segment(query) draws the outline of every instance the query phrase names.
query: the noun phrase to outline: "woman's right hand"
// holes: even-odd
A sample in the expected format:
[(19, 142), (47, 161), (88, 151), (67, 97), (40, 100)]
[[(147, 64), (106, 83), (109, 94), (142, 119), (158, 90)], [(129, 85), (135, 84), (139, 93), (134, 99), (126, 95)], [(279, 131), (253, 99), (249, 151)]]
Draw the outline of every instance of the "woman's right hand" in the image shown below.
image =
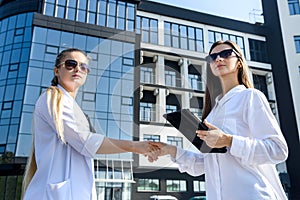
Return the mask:
[(151, 140), (150, 144), (156, 146), (160, 149), (158, 156), (170, 155), (171, 156), (174, 158), (176, 158), (177, 147), (172, 145), (161, 142), (152, 142)]

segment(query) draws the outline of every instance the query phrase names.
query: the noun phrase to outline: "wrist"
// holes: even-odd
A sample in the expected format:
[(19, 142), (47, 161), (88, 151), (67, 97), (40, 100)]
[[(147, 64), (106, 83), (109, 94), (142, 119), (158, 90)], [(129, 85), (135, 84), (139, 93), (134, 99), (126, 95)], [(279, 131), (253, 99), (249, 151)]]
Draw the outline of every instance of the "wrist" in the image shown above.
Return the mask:
[(177, 149), (177, 147), (172, 145), (167, 145), (167, 151), (171, 157), (174, 157), (172, 158), (176, 159)]
[(136, 153), (137, 151), (137, 146), (136, 148), (137, 142), (138, 141), (131, 141), (130, 145), (129, 146), (129, 152)]
[(225, 146), (230, 147), (232, 146), (232, 144), (233, 136), (229, 134), (226, 134), (227, 140), (227, 145)]

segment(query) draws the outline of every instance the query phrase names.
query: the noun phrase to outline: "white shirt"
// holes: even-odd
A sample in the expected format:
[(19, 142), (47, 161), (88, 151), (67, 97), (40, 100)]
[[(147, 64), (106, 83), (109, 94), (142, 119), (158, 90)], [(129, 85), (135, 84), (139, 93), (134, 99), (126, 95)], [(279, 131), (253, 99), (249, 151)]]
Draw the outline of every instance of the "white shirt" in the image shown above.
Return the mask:
[(193, 176), (197, 176), (205, 173), (206, 185), (206, 194), (208, 200), (283, 200), (287, 199), (281, 184), (275, 165), (286, 160), (288, 153), (288, 148), (279, 126), (269, 106), (269, 104), (263, 93), (255, 89), (246, 89), (244, 86), (240, 85), (232, 89), (221, 98), (218, 96), (214, 107), (208, 116), (207, 121), (221, 129), (226, 133), (233, 135), (232, 147), (228, 149), (227, 153), (221, 154), (210, 153), (205, 154), (188, 151), (178, 148), (177, 149), (176, 163), (178, 163), (180, 172), (186, 172)]
[(67, 144), (64, 144), (58, 139), (53, 119), (49, 112), (47, 105), (47, 97), (46, 93), (41, 94), (36, 104), (34, 114), (34, 140), (37, 169), (27, 189), (24, 200), (96, 200), (96, 193), (94, 179), (94, 172), (93, 159), (99, 147), (102, 143), (104, 136), (99, 134), (94, 134), (90, 132), (88, 121), (80, 108), (73, 98), (60, 86), (58, 86), (63, 92), (63, 112), (62, 117), (64, 125), (64, 136)]

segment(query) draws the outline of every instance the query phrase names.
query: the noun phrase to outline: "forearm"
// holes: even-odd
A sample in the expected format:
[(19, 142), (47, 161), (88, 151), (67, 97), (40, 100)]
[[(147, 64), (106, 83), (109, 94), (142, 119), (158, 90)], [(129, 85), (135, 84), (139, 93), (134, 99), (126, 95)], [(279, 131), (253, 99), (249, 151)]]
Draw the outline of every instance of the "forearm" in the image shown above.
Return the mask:
[(168, 154), (175, 159), (176, 159), (177, 149), (177, 147), (172, 145), (166, 145), (165, 149), (166, 148), (167, 155)]
[(113, 139), (109, 138), (104, 138), (103, 142), (102, 143), (97, 151), (97, 154), (110, 154), (128, 152), (134, 152), (136, 151), (135, 147), (135, 143), (134, 141), (120, 140)]

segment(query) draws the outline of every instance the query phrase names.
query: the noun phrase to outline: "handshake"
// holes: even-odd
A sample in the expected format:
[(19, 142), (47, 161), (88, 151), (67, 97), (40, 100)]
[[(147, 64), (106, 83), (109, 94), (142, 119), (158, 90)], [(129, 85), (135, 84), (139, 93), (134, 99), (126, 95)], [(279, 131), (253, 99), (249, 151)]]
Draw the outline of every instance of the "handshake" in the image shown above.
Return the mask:
[(148, 161), (151, 162), (153, 162), (157, 160), (159, 156), (170, 155), (175, 158), (177, 149), (176, 146), (170, 145), (165, 143), (159, 142), (145, 141), (141, 142), (137, 141), (138, 142), (134, 142), (134, 148), (133, 152), (135, 153), (142, 154), (148, 157)]

